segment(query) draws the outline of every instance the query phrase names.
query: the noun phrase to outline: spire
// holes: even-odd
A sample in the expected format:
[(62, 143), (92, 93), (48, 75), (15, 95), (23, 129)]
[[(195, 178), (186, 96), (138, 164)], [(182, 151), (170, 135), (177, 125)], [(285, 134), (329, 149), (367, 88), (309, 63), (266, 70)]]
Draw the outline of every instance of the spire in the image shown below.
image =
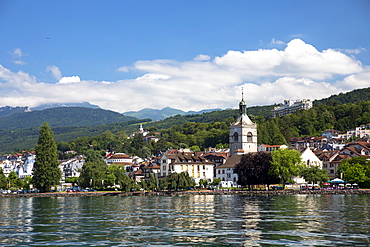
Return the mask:
[(247, 106), (244, 100), (244, 96), (243, 87), (242, 88), (242, 99), (240, 103), (239, 104), (239, 114), (242, 115), (246, 115), (247, 113), (246, 106)]

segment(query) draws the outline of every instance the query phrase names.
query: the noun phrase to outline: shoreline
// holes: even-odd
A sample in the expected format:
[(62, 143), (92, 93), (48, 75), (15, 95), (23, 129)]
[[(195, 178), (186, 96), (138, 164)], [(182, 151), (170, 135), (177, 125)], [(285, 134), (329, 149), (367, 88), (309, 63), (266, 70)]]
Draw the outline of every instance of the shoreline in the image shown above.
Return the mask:
[(0, 194), (0, 198), (41, 197), (70, 197), (93, 196), (161, 196), (170, 195), (174, 196), (189, 195), (370, 195), (370, 189), (351, 189), (349, 190), (280, 190), (272, 191), (274, 190), (267, 191), (263, 190), (259, 191), (252, 191), (230, 190), (211, 190), (189, 191), (170, 191), (148, 192), (123, 192), (119, 191), (103, 192), (61, 192), (39, 193), (11, 194)]

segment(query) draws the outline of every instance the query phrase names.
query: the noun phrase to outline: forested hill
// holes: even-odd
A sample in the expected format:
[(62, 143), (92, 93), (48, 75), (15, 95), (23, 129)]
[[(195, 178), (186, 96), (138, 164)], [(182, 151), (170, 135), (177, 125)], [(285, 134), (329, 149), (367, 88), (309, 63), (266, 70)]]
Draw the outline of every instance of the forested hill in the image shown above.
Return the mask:
[(319, 100), (315, 100), (314, 102), (314, 106), (318, 106), (320, 104), (325, 104), (329, 106), (333, 106), (340, 105), (348, 103), (359, 103), (365, 101), (370, 101), (370, 87), (362, 89), (357, 89), (347, 93), (341, 93), (337, 95), (333, 95), (327, 98)]
[(40, 111), (26, 112), (18, 113), (8, 116), (0, 117), (0, 129), (6, 130), (4, 129), (12, 130), (36, 127), (41, 126), (44, 122), (48, 122), (50, 126), (54, 127), (59, 126), (93, 126), (134, 120), (137, 118), (125, 116), (119, 113), (107, 110), (78, 107), (60, 107), (58, 108), (53, 108)]

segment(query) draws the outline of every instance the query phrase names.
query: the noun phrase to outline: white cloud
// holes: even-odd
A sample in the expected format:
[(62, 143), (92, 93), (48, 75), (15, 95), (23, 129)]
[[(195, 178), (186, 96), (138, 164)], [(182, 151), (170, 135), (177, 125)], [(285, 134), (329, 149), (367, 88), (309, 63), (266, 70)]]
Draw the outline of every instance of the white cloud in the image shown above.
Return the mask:
[(8, 52), (12, 55), (13, 59), (13, 61), (11, 61), (15, 64), (20, 65), (25, 65), (26, 63), (26, 62), (20, 59), (22, 57), (26, 55), (25, 52), (24, 54), (20, 48), (15, 48), (12, 52)]
[(57, 66), (53, 65), (49, 66), (47, 66), (46, 70), (47, 72), (51, 72), (53, 76), (54, 77), (58, 80), (60, 80), (62, 78), (62, 74), (60, 70)]
[(63, 77), (59, 80), (58, 84), (62, 84), (75, 83), (81, 82), (81, 80), (79, 76), (72, 76), (70, 77)]
[(278, 40), (274, 38), (271, 40), (271, 44), (276, 45), (286, 45), (286, 43), (282, 41)]
[(62, 103), (87, 101), (103, 108), (121, 112), (146, 108), (162, 108), (168, 106), (184, 110), (197, 110), (209, 108), (237, 108), (241, 95), (241, 86), (244, 86), (244, 97), (248, 105), (263, 105), (280, 103), (285, 99), (317, 99), (363, 87), (368, 87), (370, 79), (370, 69), (354, 58), (337, 49), (330, 49), (321, 51), (299, 39), (294, 39), (288, 43), (284, 49), (266, 49), (243, 51), (229, 51), (225, 54), (212, 59), (202, 54), (193, 60), (182, 62), (174, 60), (159, 60), (137, 61), (130, 67), (123, 67), (118, 70), (126, 72), (132, 69), (143, 74), (139, 78), (116, 81), (86, 81), (77, 76), (63, 77), (58, 67), (49, 65), (48, 69), (56, 78), (60, 78), (58, 83), (50, 84), (37, 81), (35, 77), (23, 72), (13, 72), (0, 65), (0, 106), (9, 105), (27, 105), (31, 107), (46, 103)]
[(11, 52), (11, 53), (14, 58), (19, 58), (24, 56), (25, 55), (20, 48), (16, 48), (16, 50), (15, 48), (13, 52)]
[(211, 57), (207, 55), (200, 54), (199, 56), (198, 54), (198, 56), (194, 58), (194, 60), (199, 61), (207, 61), (211, 59)]
[(119, 68), (118, 67), (117, 71), (122, 72), (128, 72), (129, 71), (129, 67), (125, 66), (123, 66)]
[(13, 60), (13, 63), (19, 65), (24, 65), (27, 63), (25, 61), (19, 60)]

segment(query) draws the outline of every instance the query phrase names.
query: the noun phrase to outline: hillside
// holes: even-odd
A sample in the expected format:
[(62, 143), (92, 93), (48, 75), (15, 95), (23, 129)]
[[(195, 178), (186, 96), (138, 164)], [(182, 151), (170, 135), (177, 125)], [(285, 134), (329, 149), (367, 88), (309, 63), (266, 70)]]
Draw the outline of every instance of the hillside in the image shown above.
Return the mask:
[(50, 126), (54, 127), (61, 126), (95, 126), (105, 124), (129, 121), (131, 120), (135, 120), (136, 118), (125, 116), (116, 112), (100, 109), (77, 107), (61, 107), (57, 108), (52, 108), (39, 111), (17, 113), (9, 116), (1, 117), (0, 120), (0, 129), (5, 130), (14, 130), (41, 126), (44, 122), (48, 122)]
[[(55, 108), (37, 112), (14, 114), (14, 118), (6, 117), (0, 117), (0, 153), (11, 152), (15, 150), (34, 148), (37, 141), (39, 127), (46, 121), (51, 125), (57, 141), (62, 141), (67, 142), (83, 136), (96, 136), (108, 130), (114, 133), (122, 130), (127, 133), (131, 133), (138, 130), (139, 124), (143, 124), (145, 129), (154, 129), (158, 130), (167, 129), (187, 122), (204, 123), (220, 122), (222, 121), (226, 122), (238, 115), (238, 109), (215, 111), (201, 114), (183, 115), (176, 115), (163, 120), (154, 122), (149, 119), (137, 119), (130, 117), (126, 117), (121, 114), (100, 109), (60, 108)], [(370, 98), (370, 88), (355, 90), (345, 94), (336, 95), (325, 99), (315, 101), (315, 106), (312, 111), (301, 111), (288, 117), (272, 119), (268, 120), (264, 129), (264, 122), (270, 117), (272, 109), (275, 105), (263, 106), (257, 106), (248, 108), (248, 113), (252, 119), (260, 124), (261, 130), (259, 133), (264, 133), (263, 129), (272, 130), (276, 127), (281, 130), (281, 134), (287, 139), (292, 136), (310, 135), (317, 134), (324, 128), (335, 128), (339, 130), (343, 130), (355, 126), (360, 123), (366, 124), (370, 122), (370, 111), (366, 102), (362, 104), (352, 104), (351, 100), (356, 101)], [(328, 106), (325, 102), (335, 99), (337, 106)], [(276, 142), (273, 140), (265, 140), (266, 144)], [(341, 102), (349, 103), (341, 107)], [(317, 115), (321, 120), (317, 122)], [(31, 127), (18, 127), (20, 126), (33, 126)], [(24, 116), (31, 116), (29, 119)], [(354, 116), (355, 112), (358, 116)]]
[(333, 95), (327, 98), (322, 99), (320, 100), (316, 100), (313, 102), (314, 106), (317, 106), (321, 104), (325, 104), (329, 106), (333, 106), (340, 105), (348, 103), (359, 103), (365, 101), (370, 101), (370, 87), (362, 89), (357, 89), (347, 93), (341, 93), (337, 95)]

